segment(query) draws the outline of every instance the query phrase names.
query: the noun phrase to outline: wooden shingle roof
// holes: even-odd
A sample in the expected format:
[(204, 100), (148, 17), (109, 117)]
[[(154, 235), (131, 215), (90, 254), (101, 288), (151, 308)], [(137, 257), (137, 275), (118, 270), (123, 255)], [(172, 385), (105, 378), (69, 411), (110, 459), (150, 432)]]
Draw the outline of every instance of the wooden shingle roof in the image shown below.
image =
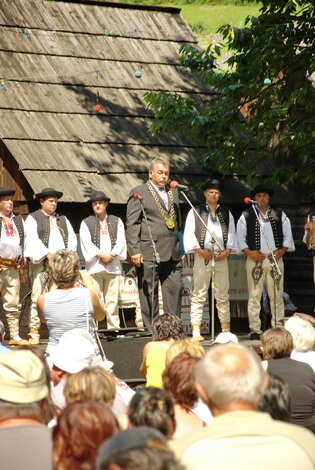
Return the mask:
[[(49, 185), (64, 192), (63, 202), (84, 202), (92, 189), (106, 189), (114, 203), (124, 203), (131, 188), (146, 179), (148, 164), (156, 155), (170, 158), (173, 174), (184, 183), (195, 183), (205, 176), (196, 159), (206, 150), (181, 137), (152, 137), (149, 130), (154, 115), (145, 108), (143, 94), (149, 90), (176, 90), (201, 99), (210, 99), (211, 91), (202, 88), (192, 76), (177, 66), (179, 46), (186, 41), (196, 45), (196, 39), (176, 8), (138, 7), (112, 3), (16, 0), (5, 2), (0, 11), (0, 107), (1, 111), (0, 136), (5, 147), (15, 161), (34, 193)], [(97, 101), (102, 106), (99, 113), (94, 109)], [(135, 71), (141, 71), (141, 78), (135, 78)]]

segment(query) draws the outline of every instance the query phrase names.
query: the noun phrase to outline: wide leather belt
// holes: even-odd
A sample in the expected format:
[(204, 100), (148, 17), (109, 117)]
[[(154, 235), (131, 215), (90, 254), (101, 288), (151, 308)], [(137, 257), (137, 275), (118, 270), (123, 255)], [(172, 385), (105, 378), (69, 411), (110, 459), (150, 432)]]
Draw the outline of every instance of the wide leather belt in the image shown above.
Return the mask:
[(0, 268), (5, 268), (12, 267), (16, 268), (19, 264), (20, 262), (19, 258), (13, 259), (9, 259), (0, 257)]

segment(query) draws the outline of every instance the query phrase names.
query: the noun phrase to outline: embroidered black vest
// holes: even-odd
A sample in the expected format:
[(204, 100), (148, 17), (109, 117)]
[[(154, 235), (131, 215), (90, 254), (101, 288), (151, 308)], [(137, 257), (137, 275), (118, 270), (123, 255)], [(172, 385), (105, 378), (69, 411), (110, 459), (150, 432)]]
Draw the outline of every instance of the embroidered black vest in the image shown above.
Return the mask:
[[(50, 233), (50, 223), (49, 216), (46, 216), (40, 209), (30, 214), (37, 222), (37, 230), (38, 236), (45, 246), (48, 248), (49, 239)], [(57, 226), (62, 237), (64, 242), (65, 248), (68, 248), (68, 230), (66, 222), (66, 217), (60, 214), (56, 213), (56, 220)]]
[[(251, 208), (243, 212), (246, 222), (247, 227), (246, 240), (248, 246), (250, 250), (260, 250), (261, 247), (260, 242), (260, 226), (253, 209)], [(282, 216), (282, 209), (277, 209), (271, 208), (268, 212), (268, 218), (269, 218), (273, 234), (276, 248), (281, 248), (283, 245), (283, 239)]]
[[(83, 220), (86, 224), (89, 229), (91, 236), (92, 243), (95, 244), (100, 249), (100, 222), (97, 216), (91, 215)], [(117, 238), (118, 217), (109, 214), (107, 219), (108, 225), (108, 230), (111, 242), (111, 250), (114, 246), (116, 244)]]
[[(226, 208), (219, 205), (216, 209), (215, 212), (218, 218), (221, 225), (224, 247), (226, 250), (227, 239), (228, 241), (229, 219), (229, 210)], [(203, 249), (206, 235), (207, 231), (205, 227), (197, 216), (198, 215), (194, 214), (195, 218), (195, 235), (198, 241), (201, 248)], [(210, 214), (205, 203), (195, 207), (197, 212), (207, 226), (208, 217)]]
[[(24, 231), (23, 220), (21, 215), (17, 213), (14, 212), (14, 215), (13, 222), (18, 230), (20, 241), (19, 245), (20, 244), (22, 251), (21, 257), (22, 256), (23, 258), (24, 254), (24, 238), (25, 236)], [(2, 225), (2, 221), (0, 218), (0, 239), (1, 237)]]

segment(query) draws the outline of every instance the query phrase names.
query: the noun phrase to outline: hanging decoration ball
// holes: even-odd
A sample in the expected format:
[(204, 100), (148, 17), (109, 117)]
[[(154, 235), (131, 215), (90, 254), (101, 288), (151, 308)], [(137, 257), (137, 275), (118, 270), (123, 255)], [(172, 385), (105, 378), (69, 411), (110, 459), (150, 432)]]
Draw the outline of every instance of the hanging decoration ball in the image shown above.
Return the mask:
[(96, 104), (95, 109), (98, 113), (101, 109), (101, 105), (100, 104)]
[(134, 75), (135, 75), (136, 78), (141, 78), (142, 76), (142, 72), (140, 71), (136, 71)]
[(270, 85), (272, 82), (270, 78), (265, 78), (263, 82), (265, 86), (266, 85)]

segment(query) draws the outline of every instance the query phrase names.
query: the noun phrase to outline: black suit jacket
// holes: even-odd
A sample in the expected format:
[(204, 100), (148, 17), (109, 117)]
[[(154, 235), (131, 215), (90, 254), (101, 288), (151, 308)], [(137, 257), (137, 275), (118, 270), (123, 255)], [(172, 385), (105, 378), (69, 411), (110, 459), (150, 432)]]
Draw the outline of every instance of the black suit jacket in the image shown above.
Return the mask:
[[(174, 198), (175, 218), (175, 228), (171, 230), (167, 228), (165, 221), (157, 205), (146, 184), (142, 184), (133, 189), (130, 193), (127, 205), (126, 234), (129, 256), (140, 253), (144, 254), (144, 261), (152, 260), (153, 254), (149, 232), (141, 208), (141, 202), (133, 197), (134, 193), (139, 193), (143, 198), (142, 202), (157, 250), (160, 256), (160, 261), (164, 262), (172, 259), (178, 261), (180, 258), (180, 248), (178, 234), (180, 227), (180, 215), (178, 195), (177, 190), (171, 189)], [(163, 207), (168, 215), (170, 214), (165, 207), (163, 200), (158, 196)]]

